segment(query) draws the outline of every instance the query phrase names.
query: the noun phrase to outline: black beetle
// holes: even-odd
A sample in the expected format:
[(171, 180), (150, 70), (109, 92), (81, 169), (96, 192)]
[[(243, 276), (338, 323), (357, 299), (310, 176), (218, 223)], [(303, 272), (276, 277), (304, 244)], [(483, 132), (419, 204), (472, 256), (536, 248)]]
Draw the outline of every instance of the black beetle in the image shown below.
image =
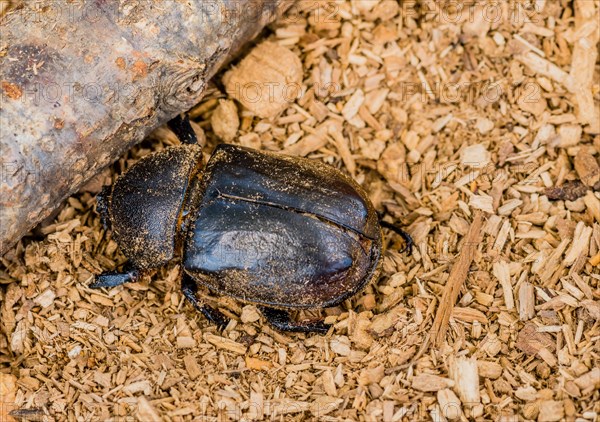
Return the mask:
[(377, 275), (382, 248), (381, 226), (388, 227), (403, 236), (409, 249), (413, 241), (407, 233), (388, 223), (378, 221), (378, 215), (363, 189), (353, 180), (331, 166), (308, 159), (263, 152), (227, 144), (219, 144), (202, 172), (202, 154), (187, 116), (174, 118), (169, 124), (183, 144), (143, 157), (111, 186), (107, 186), (97, 198), (97, 208), (128, 261), (123, 272), (106, 272), (98, 276), (91, 288), (112, 287), (137, 279), (142, 271), (163, 266), (178, 255), (182, 266), (182, 290), (185, 297), (212, 322), (224, 327), (228, 321), (224, 315), (200, 301), (196, 295), (197, 281), (211, 290), (247, 303), (257, 304), (270, 324), (279, 330), (326, 333), (329, 326), (322, 321), (294, 322), (287, 310), (333, 307), (361, 290)]

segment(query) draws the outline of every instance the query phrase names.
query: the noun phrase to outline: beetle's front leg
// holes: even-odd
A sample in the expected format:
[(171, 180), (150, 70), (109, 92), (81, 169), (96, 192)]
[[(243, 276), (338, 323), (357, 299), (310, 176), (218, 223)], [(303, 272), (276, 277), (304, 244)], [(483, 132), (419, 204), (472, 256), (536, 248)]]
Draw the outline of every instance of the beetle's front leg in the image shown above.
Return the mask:
[(326, 334), (331, 326), (326, 324), (321, 320), (317, 321), (299, 322), (293, 321), (287, 311), (265, 307), (260, 307), (261, 311), (269, 323), (275, 328), (281, 331), (296, 332), (303, 332), (307, 333), (312, 332), (316, 332), (322, 334)]
[(97, 194), (96, 199), (96, 211), (100, 216), (101, 222), (105, 230), (109, 230), (111, 227), (111, 222), (109, 214), (109, 203), (112, 191), (112, 185), (106, 185), (102, 187), (101, 192)]
[(199, 300), (196, 294), (197, 290), (197, 285), (190, 275), (183, 271), (181, 282), (181, 289), (184, 296), (187, 300), (211, 322), (218, 326), (220, 329), (224, 329), (229, 323), (229, 319), (222, 313)]
[(87, 287), (94, 289), (103, 288), (110, 288), (118, 286), (128, 282), (136, 282), (139, 278), (141, 274), (139, 270), (133, 267), (128, 263), (124, 265), (122, 272), (111, 271), (109, 272), (105, 272), (95, 277), (95, 281)]
[(175, 134), (178, 138), (182, 144), (197, 144), (198, 142), (197, 137), (193, 128), (191, 125), (188, 114), (185, 112), (184, 116), (178, 115), (171, 120), (167, 123), (169, 127)]

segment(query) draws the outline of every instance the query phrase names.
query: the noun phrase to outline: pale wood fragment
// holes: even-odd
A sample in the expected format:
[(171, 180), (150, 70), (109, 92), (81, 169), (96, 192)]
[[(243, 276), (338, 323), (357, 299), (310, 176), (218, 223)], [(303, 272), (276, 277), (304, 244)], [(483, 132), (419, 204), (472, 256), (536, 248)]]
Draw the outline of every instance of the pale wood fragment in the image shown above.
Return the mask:
[(140, 421), (157, 422), (161, 421), (162, 419), (159, 414), (153, 406), (144, 395), (137, 398), (137, 411), (136, 416)]
[(600, 38), (600, 32), (598, 28), (598, 11), (595, 3), (583, 0), (575, 0), (575, 35), (570, 75), (577, 83), (575, 93), (575, 97), (578, 105), (577, 110), (578, 120), (583, 124), (589, 124), (597, 134), (600, 129), (600, 110), (594, 102), (593, 94), (594, 72), (598, 56), (597, 44)]
[(589, 248), (589, 241), (591, 237), (593, 229), (585, 224), (582, 220), (577, 225), (575, 231), (573, 239), (570, 247), (567, 251), (563, 262), (566, 267), (572, 265), (579, 256), (586, 256), (588, 252)]
[(441, 390), (445, 388), (450, 388), (454, 386), (455, 382), (451, 379), (431, 374), (421, 374), (413, 377), (411, 385), (415, 389), (421, 391), (428, 392), (432, 392)]
[(215, 134), (224, 142), (230, 142), (235, 138), (240, 124), (237, 107), (232, 100), (219, 100), (219, 104), (211, 116), (211, 126)]
[(581, 148), (574, 159), (574, 167), (582, 182), (591, 187), (595, 186), (600, 180), (600, 165), (596, 157), (589, 153), (586, 149)]
[(478, 366), (478, 371), (480, 376), (486, 378), (495, 379), (499, 378), (502, 374), (503, 369), (501, 365), (495, 362), (478, 360), (477, 364)]
[(480, 233), (483, 222), (481, 213), (476, 212), (472, 223), (468, 232), (463, 241), (463, 245), (459, 256), (451, 271), (443, 293), (432, 329), (432, 334), (433, 344), (441, 345), (444, 340), (449, 320), (461, 287), (464, 282), (471, 263), (474, 258), (480, 239)]
[(539, 409), (538, 422), (551, 422), (560, 421), (564, 416), (564, 405), (562, 401), (548, 400), (544, 400), (539, 403)]
[(289, 49), (276, 43), (270, 42), (263, 42), (253, 49), (238, 65), (223, 76), (223, 80), (228, 94), (257, 116), (267, 118), (276, 116), (298, 98), (301, 93), (301, 87), (303, 68), (299, 57)]
[(502, 287), (504, 296), (504, 300), (507, 310), (512, 310), (514, 307), (514, 300), (512, 287), (510, 273), (510, 267), (506, 261), (500, 261), (493, 264), (493, 273), (500, 283)]
[(16, 422), (16, 419), (8, 415), (15, 407), (15, 402), (17, 390), (17, 379), (13, 374), (0, 373), (0, 421)]
[(437, 392), (437, 399), (442, 413), (447, 419), (451, 420), (455, 420), (460, 418), (462, 413), (461, 408), (461, 402), (454, 392), (449, 389), (442, 389)]
[(183, 359), (184, 364), (189, 376), (191, 380), (195, 380), (197, 378), (202, 374), (202, 370), (198, 364), (196, 357), (192, 354), (187, 354)]
[(561, 69), (553, 63), (531, 51), (529, 51), (518, 55), (515, 58), (535, 72), (548, 77), (559, 83), (560, 83), (572, 93), (576, 91), (576, 82), (574, 78), (566, 72)]
[(450, 365), (452, 376), (455, 382), (454, 388), (458, 393), (458, 395), (464, 406), (473, 407), (480, 403), (479, 376), (477, 360), (472, 358), (458, 357)]
[(535, 297), (534, 288), (532, 284), (525, 281), (519, 288), (519, 316), (521, 321), (526, 321), (533, 318), (535, 315)]
[(209, 333), (205, 333), (203, 336), (205, 340), (217, 347), (217, 348), (227, 350), (237, 354), (245, 354), (248, 348), (242, 344), (226, 338)]

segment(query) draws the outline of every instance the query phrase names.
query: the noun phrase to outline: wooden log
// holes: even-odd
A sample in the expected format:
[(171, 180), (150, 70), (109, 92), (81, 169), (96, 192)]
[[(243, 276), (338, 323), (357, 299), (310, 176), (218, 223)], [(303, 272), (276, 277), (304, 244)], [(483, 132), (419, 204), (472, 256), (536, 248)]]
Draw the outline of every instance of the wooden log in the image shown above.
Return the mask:
[(87, 181), (155, 128), (198, 102), (209, 79), (237, 50), (290, 5), (290, 0), (197, 0), (156, 2), (143, 0), (53, 2), (45, 1), (25, 2), (21, 8), (10, 12), (2, 18), (0, 48), (0, 256)]

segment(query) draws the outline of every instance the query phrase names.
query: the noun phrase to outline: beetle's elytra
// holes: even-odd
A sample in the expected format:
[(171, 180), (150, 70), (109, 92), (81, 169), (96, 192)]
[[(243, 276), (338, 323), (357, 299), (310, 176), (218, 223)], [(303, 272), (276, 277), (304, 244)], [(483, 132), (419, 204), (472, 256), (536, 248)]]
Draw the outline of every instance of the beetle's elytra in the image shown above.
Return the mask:
[[(311, 309), (335, 306), (363, 289), (376, 274), (382, 251), (382, 233), (377, 214), (363, 189), (353, 180), (331, 166), (309, 159), (264, 152), (227, 144), (219, 144), (203, 170), (201, 150), (188, 120), (178, 117), (169, 124), (183, 143), (143, 158), (98, 197), (98, 209), (112, 228), (114, 238), (129, 261), (125, 272), (110, 272), (99, 275), (92, 287), (111, 287), (136, 279), (141, 271), (162, 266), (177, 257), (182, 265), (182, 289), (186, 298), (210, 320), (224, 326), (228, 320), (218, 311), (201, 302), (196, 295), (198, 282), (212, 291), (258, 305), (269, 322), (278, 329), (286, 331), (327, 332), (328, 326), (321, 321), (295, 322), (289, 318), (288, 309)], [(381, 223), (401, 234), (410, 247), (411, 237), (397, 227)]]

